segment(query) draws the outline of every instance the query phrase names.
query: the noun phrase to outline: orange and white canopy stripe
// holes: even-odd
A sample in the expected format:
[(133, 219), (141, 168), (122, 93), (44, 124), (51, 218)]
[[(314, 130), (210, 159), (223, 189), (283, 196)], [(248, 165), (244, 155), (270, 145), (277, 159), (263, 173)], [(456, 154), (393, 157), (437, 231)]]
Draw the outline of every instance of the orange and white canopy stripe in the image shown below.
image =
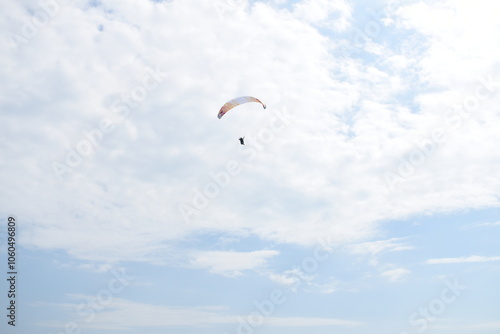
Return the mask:
[(254, 97), (248, 96), (241, 96), (243, 97), (238, 97), (231, 100), (225, 103), (221, 108), (218, 114), (219, 119), (226, 113), (231, 109), (241, 104), (251, 102), (256, 102), (262, 104), (262, 105), (265, 110), (266, 106), (266, 105), (258, 99)]

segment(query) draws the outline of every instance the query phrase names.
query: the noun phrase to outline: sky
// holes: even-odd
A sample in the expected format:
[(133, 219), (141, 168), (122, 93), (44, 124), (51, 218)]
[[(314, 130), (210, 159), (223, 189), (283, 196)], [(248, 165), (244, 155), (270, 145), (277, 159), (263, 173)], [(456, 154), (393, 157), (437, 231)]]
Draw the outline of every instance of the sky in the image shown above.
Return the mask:
[[(301, 334), (417, 334), (491, 334), (500, 332), (500, 247), (497, 240), (500, 233), (500, 58), (500, 3), (492, 0), (398, 0), (261, 0), (182, 0), (7, 1), (0, 2), (0, 123), (1, 186), (0, 197), (0, 332), (8, 334), (114, 333)], [(232, 98), (249, 95), (261, 99), (268, 108), (252, 103), (239, 106), (218, 120), (219, 107)], [(8, 269), (9, 227), (15, 226), (15, 275)], [(238, 144), (242, 135), (247, 145)]]

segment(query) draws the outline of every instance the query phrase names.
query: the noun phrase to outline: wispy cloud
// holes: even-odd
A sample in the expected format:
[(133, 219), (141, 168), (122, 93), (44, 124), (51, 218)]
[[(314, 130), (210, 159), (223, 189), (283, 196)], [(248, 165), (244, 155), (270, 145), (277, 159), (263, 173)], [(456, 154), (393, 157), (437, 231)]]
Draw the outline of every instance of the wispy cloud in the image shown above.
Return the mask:
[(482, 323), (471, 326), (472, 328), (486, 330), (491, 330), (500, 329), (500, 321), (498, 322), (494, 322)]
[(273, 257), (279, 254), (279, 252), (274, 250), (259, 250), (261, 251), (243, 252), (221, 251), (215, 251), (199, 252), (191, 254), (190, 267), (198, 269), (205, 269), (212, 273), (232, 277), (241, 276), (245, 270), (255, 270), (261, 268), (265, 265), (269, 258)]
[(462, 228), (465, 229), (477, 228), (486, 227), (500, 226), (500, 221), (496, 221), (498, 222), (493, 222), (477, 223), (464, 225)]
[(78, 268), (85, 270), (96, 272), (106, 272), (110, 270), (113, 266), (109, 264), (100, 264), (88, 263), (84, 263), (79, 265), (78, 264)]
[[(159, 327), (182, 326), (201, 326), (213, 324), (235, 323), (236, 317), (227, 314), (225, 308), (218, 306), (183, 307), (156, 305), (134, 302), (120, 298), (116, 298), (104, 305), (99, 305), (98, 317), (89, 312), (78, 312), (69, 319), (73, 322), (78, 324), (80, 328), (92, 328), (122, 330), (126, 330), (135, 327)], [(76, 304), (67, 303), (63, 304), (54, 304), (51, 306), (69, 310), (77, 311), (81, 304)], [(43, 321), (40, 325), (50, 327), (64, 327), (66, 324), (59, 321)], [(81, 302), (84, 302), (92, 297), (83, 295), (76, 295), (71, 297)]]
[(477, 225), (478, 227), (489, 226), (500, 226), (500, 221), (496, 221), (498, 222), (482, 223), (481, 223)]
[(403, 268), (397, 268), (395, 269), (391, 269), (383, 271), (380, 275), (388, 279), (392, 282), (396, 282), (400, 281), (411, 272), (407, 269)]
[(345, 326), (349, 327), (358, 326), (362, 324), (361, 322), (343, 320), (327, 318), (316, 318), (294, 317), (288, 318), (268, 318), (268, 324), (272, 326), (287, 327), (304, 327), (327, 326)]
[[(238, 324), (249, 315), (233, 315), (228, 312), (227, 308), (220, 306), (181, 307), (161, 305), (156, 305), (134, 302), (124, 299), (116, 298), (105, 305), (101, 305), (97, 316), (90, 316), (83, 312), (79, 312), (80, 317), (73, 316), (68, 320), (74, 327), (83, 328), (118, 330), (127, 330), (135, 328), (162, 328), (178, 326), (187, 327), (194, 327), (211, 326), (223, 324)], [(304, 327), (327, 326), (338, 326), (351, 327), (361, 325), (361, 322), (332, 318), (310, 317), (263, 317), (263, 325), (277, 327)], [(38, 307), (54, 307), (68, 311), (81, 309), (81, 304), (53, 304), (41, 303)], [(59, 321), (44, 321), (39, 324), (46, 327), (64, 327), (67, 323)], [(83, 295), (76, 295), (72, 298), (83, 302), (91, 297)]]
[(280, 285), (289, 286), (293, 286), (297, 284), (301, 279), (301, 276), (304, 274), (298, 269), (293, 269), (291, 270), (287, 270), (281, 273), (270, 273), (268, 276), (272, 281)]
[(494, 257), (489, 257), (473, 255), (473, 256), (462, 257), (452, 258), (441, 258), (429, 259), (424, 263), (429, 264), (445, 264), (466, 263), (470, 263), (489, 262), (500, 261), (500, 256)]
[(297, 291), (299, 286), (303, 284), (310, 285), (315, 278), (315, 275), (306, 273), (298, 268), (286, 270), (281, 273), (270, 273), (266, 275), (270, 280), (280, 285), (285, 286), (289, 288), (293, 291)]
[(391, 239), (374, 241), (355, 244), (348, 247), (349, 252), (353, 254), (365, 254), (376, 255), (380, 253), (387, 252), (392, 252), (409, 250), (413, 249), (413, 246), (408, 245), (402, 242), (400, 242), (406, 238), (393, 238)]
[(327, 283), (321, 284), (313, 282), (312, 281), (311, 285), (313, 289), (312, 291), (318, 291), (319, 293), (326, 294), (331, 294), (343, 289), (341, 286), (341, 282), (339, 280), (333, 279), (329, 279), (331, 280)]
[(401, 241), (407, 238), (394, 238), (386, 240), (380, 240), (361, 243), (350, 245), (347, 248), (348, 252), (355, 255), (367, 255), (369, 263), (373, 266), (380, 266), (379, 259), (382, 254), (389, 252), (397, 252), (402, 251), (411, 250), (415, 247)]

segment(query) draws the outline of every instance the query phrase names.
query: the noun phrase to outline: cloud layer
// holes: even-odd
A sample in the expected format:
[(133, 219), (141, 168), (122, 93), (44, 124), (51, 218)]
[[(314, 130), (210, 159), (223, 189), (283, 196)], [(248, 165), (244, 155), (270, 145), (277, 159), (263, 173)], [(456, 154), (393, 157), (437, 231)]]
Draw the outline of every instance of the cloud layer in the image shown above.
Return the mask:
[[(25, 245), (47, 249), (62, 249), (79, 258), (157, 261), (169, 248), (169, 243), (199, 232), (249, 233), (264, 240), (312, 246), (321, 238), (333, 244), (360, 241), (378, 235), (379, 223), (418, 214), (497, 206), (500, 181), (497, 149), (499, 113), (498, 45), (487, 38), (500, 30), (488, 6), (471, 6), (464, 2), (420, 3), (402, 6), (368, 22), (351, 35), (352, 5), (346, 2), (302, 1), (288, 8), (257, 2), (237, 2), (222, 9), (210, 3), (179, 2), (118, 2), (109, 0), (95, 6), (81, 0), (46, 9), (20, 2), (1, 5), (7, 15), (0, 24), (7, 33), (2, 41), (13, 46), (1, 55), (3, 63), (1, 89), (2, 121), (5, 125), (2, 143), (4, 186), (11, 191), (2, 193), (4, 208), (21, 216), (26, 228)], [(220, 106), (231, 97), (252, 94), (269, 104), (266, 113), (247, 106), (219, 121), (215, 116)], [(28, 13), (48, 12), (49, 19), (43, 25)], [(197, 210), (187, 222), (180, 209), (183, 204)], [(236, 138), (246, 132), (248, 145), (239, 149)], [(398, 33), (412, 36), (407, 43), (397, 43)], [(427, 23), (427, 17), (433, 13), (443, 19)], [(30, 24), (41, 26), (27, 36)], [(424, 36), (426, 44), (415, 47)], [(476, 25), (478, 19), (489, 24)], [(236, 169), (229, 175), (230, 164)]]

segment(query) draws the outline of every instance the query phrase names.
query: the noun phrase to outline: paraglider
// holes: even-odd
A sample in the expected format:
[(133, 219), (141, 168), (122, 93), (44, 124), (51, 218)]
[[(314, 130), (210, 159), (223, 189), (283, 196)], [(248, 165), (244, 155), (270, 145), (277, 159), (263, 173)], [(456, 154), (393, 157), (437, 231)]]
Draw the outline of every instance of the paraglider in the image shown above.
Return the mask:
[[(239, 105), (242, 104), (250, 102), (255, 102), (259, 103), (264, 107), (262, 108), (266, 109), (266, 105), (258, 99), (254, 97), (248, 96), (242, 96), (233, 99), (227, 102), (222, 106), (217, 115), (219, 119), (223, 116), (230, 110)], [(244, 140), (245, 136), (239, 138), (240, 143), (241, 145), (245, 145)]]
[(244, 96), (236, 98), (235, 98), (225, 103), (221, 108), (218, 114), (219, 119), (230, 110), (238, 105), (250, 102), (255, 102), (259, 103), (264, 107), (262, 108), (266, 109), (266, 105), (258, 99), (254, 97), (248, 96)]

